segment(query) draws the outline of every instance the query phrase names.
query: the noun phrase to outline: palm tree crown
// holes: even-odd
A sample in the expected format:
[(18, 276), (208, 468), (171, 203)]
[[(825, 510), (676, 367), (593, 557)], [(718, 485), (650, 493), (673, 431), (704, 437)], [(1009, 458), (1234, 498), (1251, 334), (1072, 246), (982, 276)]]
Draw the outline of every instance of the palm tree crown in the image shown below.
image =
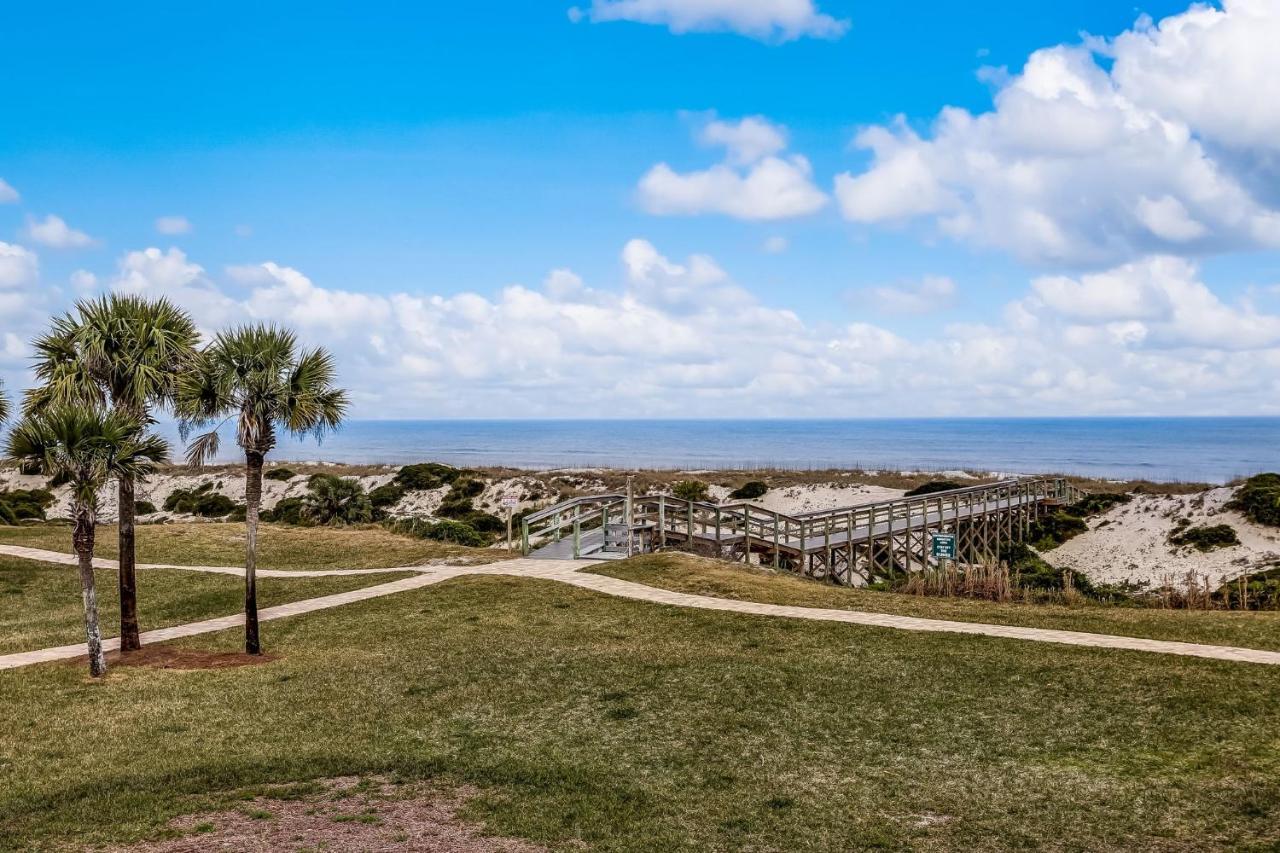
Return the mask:
[(109, 404), (146, 420), (151, 404), (170, 405), (176, 397), (177, 377), (189, 369), (194, 361), (200, 333), (189, 315), (165, 298), (153, 299), (121, 294), (112, 294), (76, 303), (75, 311), (55, 319), (50, 330), (35, 341), (35, 374), (41, 385), (28, 393), (25, 409), (29, 412), (50, 404)]
[(0, 382), (0, 425), (7, 422), (10, 416), (10, 405), (7, 397), (4, 392), (3, 382)]
[(79, 510), (97, 513), (99, 491), (109, 479), (123, 476), (144, 477), (150, 475), (169, 456), (169, 445), (164, 439), (144, 432), (140, 419), (125, 413), (115, 412), (104, 414), (96, 409), (63, 405), (56, 406), (29, 415), (13, 428), (7, 441), (7, 453), (25, 472), (39, 474), (68, 483), (72, 492), (73, 513)]
[[(278, 428), (294, 435), (321, 437), (341, 423), (347, 407), (346, 393), (333, 387), (335, 371), (332, 356), (323, 349), (299, 351), (294, 333), (271, 325), (249, 325), (221, 333), (203, 352), (194, 369), (180, 377), (176, 410), (183, 422), (184, 436), (192, 429), (207, 426), (220, 419), (237, 419), (237, 443), (247, 452), (264, 455), (276, 446)], [(188, 447), (188, 461), (197, 466), (205, 463), (218, 453), (219, 441), (217, 427), (193, 440)]]

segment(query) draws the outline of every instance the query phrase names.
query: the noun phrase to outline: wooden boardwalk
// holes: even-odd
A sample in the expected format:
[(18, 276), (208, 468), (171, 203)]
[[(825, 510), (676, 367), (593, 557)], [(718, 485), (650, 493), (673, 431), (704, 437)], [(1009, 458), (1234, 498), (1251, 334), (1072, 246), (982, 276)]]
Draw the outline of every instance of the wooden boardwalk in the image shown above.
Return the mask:
[(1011, 480), (913, 497), (793, 515), (776, 512), (745, 502), (718, 505), (663, 496), (630, 497), (623, 495), (588, 496), (566, 501), (528, 516), (522, 523), (522, 549), (533, 558), (567, 559), (600, 557), (678, 549), (746, 562), (759, 562), (848, 585), (860, 584), (890, 573), (920, 571), (937, 566), (930, 553), (933, 534), (955, 535), (958, 562), (973, 564), (998, 562), (1011, 544), (1024, 540), (1032, 524), (1058, 506), (1075, 502), (1082, 493), (1060, 477)]

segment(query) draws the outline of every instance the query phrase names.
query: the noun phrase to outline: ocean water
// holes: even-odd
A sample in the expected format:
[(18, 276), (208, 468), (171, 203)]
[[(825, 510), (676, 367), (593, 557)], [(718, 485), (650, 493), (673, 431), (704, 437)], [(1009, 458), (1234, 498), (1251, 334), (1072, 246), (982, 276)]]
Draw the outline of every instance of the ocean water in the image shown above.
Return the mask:
[[(1019, 473), (1061, 473), (1130, 479), (1219, 482), (1280, 467), (1280, 418), (1058, 418), (1050, 419), (714, 420), (542, 420), (352, 421), (322, 442), (285, 440), (272, 457), (281, 460), (362, 463), (400, 463), (434, 460), (460, 465), (503, 465), (534, 469), (573, 467), (624, 467), (678, 469), (781, 467), (791, 469), (846, 468), (938, 471), (957, 469)], [(222, 456), (226, 462), (236, 458), (233, 435), (227, 435)]]

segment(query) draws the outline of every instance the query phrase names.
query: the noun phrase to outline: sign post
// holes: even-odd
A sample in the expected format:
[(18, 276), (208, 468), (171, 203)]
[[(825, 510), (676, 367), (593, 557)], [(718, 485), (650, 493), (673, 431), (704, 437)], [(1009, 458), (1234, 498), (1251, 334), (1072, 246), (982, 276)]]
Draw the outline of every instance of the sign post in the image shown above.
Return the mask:
[(506, 509), (507, 537), (507, 548), (509, 554), (513, 551), (513, 509), (519, 504), (519, 496), (514, 494), (506, 494), (501, 499), (501, 505)]

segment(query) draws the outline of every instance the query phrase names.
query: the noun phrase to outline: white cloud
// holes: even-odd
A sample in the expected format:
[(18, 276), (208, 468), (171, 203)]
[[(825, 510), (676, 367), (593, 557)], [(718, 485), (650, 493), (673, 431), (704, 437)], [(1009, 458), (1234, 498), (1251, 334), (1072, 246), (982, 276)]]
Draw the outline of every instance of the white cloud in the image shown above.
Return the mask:
[(713, 119), (698, 134), (704, 144), (726, 147), (726, 161), (706, 170), (678, 173), (666, 163), (659, 163), (641, 178), (638, 189), (641, 203), (648, 212), (658, 215), (722, 214), (741, 219), (762, 221), (792, 218), (812, 214), (826, 205), (828, 197), (814, 185), (809, 161), (801, 155), (779, 156), (787, 145), (785, 130), (756, 115), (733, 124)]
[(736, 165), (749, 165), (769, 156), (777, 154), (786, 149), (788, 143), (785, 129), (770, 122), (762, 116), (748, 116), (735, 123), (718, 120), (709, 121), (699, 133), (701, 143), (712, 146), (722, 146), (727, 149), (730, 162)]
[(0, 289), (16, 289), (32, 284), (36, 281), (38, 270), (38, 259), (35, 253), (19, 245), (0, 242)]
[(674, 33), (730, 31), (763, 41), (782, 42), (807, 37), (834, 39), (841, 37), (848, 31), (850, 23), (820, 12), (812, 0), (594, 0), (588, 11), (572, 6), (569, 11), (570, 20), (576, 22), (588, 16), (593, 22), (628, 21), (666, 26)]
[(868, 298), (872, 306), (881, 313), (896, 314), (923, 314), (946, 309), (954, 304), (957, 288), (955, 283), (951, 278), (943, 276), (925, 276), (920, 280), (876, 287), (851, 294), (853, 306), (857, 306), (862, 298)]
[(27, 216), (26, 236), (34, 242), (53, 248), (59, 249), (82, 248), (96, 245), (96, 241), (86, 233), (73, 228), (58, 216), (50, 214), (42, 220)]
[(1128, 96), (1196, 129), (1204, 137), (1234, 148), (1280, 150), (1280, 99), (1270, 95), (1280, 74), (1280, 7), (1272, 0), (1225, 0), (1222, 10), (1198, 3), (1184, 14), (1173, 16), (1154, 26), (1141, 26), (1116, 38), (1108, 51), (1115, 59), (1113, 75), (1121, 90)]
[[(1202, 280), (1195, 265), (1174, 256), (1154, 257), (1092, 275), (1037, 277), (998, 321), (951, 325), (913, 336), (857, 317), (846, 323), (828, 315), (806, 322), (789, 310), (764, 304), (709, 256), (672, 259), (647, 240), (633, 239), (620, 252), (618, 282), (596, 287), (568, 268), (552, 269), (539, 288), (512, 284), (492, 294), (360, 293), (321, 286), (298, 270), (273, 262), (230, 268), (221, 286), (177, 249), (135, 251), (122, 258), (116, 287), (172, 296), (212, 328), (253, 320), (281, 322), (295, 328), (306, 343), (329, 346), (338, 357), (342, 382), (356, 394), (356, 416), (550, 416), (570, 409), (584, 416), (719, 416), (731, 410), (763, 415), (889, 415), (1280, 412), (1280, 316), (1220, 300)], [(896, 310), (914, 310), (955, 296), (951, 280), (935, 276), (878, 293)]]
[(70, 277), (70, 282), (73, 288), (77, 293), (84, 294), (91, 292), (97, 287), (98, 279), (95, 274), (87, 270), (81, 269), (74, 270)]
[(165, 216), (155, 219), (155, 225), (156, 231), (160, 234), (170, 236), (189, 234), (192, 230), (192, 225), (186, 217), (182, 216)]
[(0, 177), (0, 204), (6, 204), (17, 203), (20, 199), (20, 195), (17, 190), (3, 179)]
[(1086, 47), (1057, 46), (1033, 53), (1020, 73), (998, 81), (993, 110), (978, 114), (955, 108), (943, 109), (926, 136), (916, 133), (904, 121), (860, 131), (854, 144), (872, 154), (868, 168), (836, 177), (836, 195), (845, 218), (862, 224), (929, 219), (944, 235), (1005, 250), (1033, 263), (1112, 264), (1154, 253), (1195, 253), (1280, 245), (1280, 102), (1260, 96), (1280, 73), (1280, 4), (1263, 0), (1229, 0), (1222, 11), (1198, 5), (1155, 26), (1146, 22), (1108, 42), (1088, 41), (1091, 48), (1105, 50), (1114, 63), (1108, 71)]

